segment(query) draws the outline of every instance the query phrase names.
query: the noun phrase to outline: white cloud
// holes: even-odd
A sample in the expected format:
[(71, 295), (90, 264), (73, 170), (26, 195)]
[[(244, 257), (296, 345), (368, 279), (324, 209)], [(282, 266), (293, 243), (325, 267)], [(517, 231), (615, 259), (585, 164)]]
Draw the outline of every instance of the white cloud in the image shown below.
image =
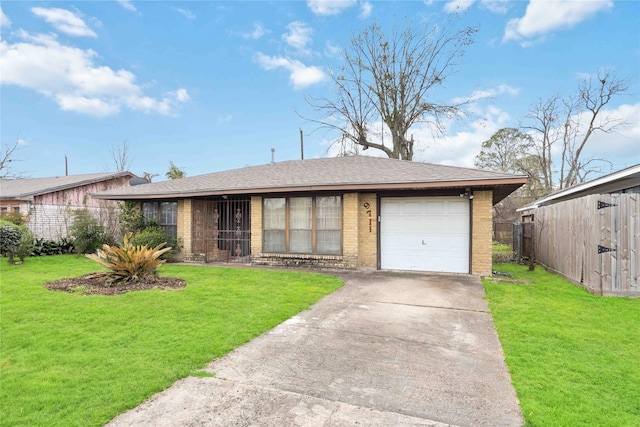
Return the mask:
[(444, 6), (444, 10), (446, 13), (450, 13), (463, 12), (469, 9), (475, 2), (475, 0), (451, 0), (446, 2)]
[(347, 9), (357, 4), (357, 0), (307, 0), (307, 5), (312, 12), (317, 15), (325, 15), (323, 16), (337, 15), (341, 13)]
[[(467, 11), (477, 0), (450, 0), (445, 3), (444, 9), (445, 13), (459, 13)], [(509, 0), (480, 0), (480, 4), (486, 9), (494, 13), (504, 13), (508, 10), (509, 6)]]
[(359, 16), (361, 19), (365, 19), (371, 16), (373, 6), (370, 2), (366, 1), (360, 4), (361, 11)]
[(334, 45), (329, 41), (327, 41), (325, 45), (325, 55), (332, 57), (339, 57), (341, 56), (343, 51), (342, 47)]
[(0, 77), (2, 84), (11, 84), (31, 89), (55, 100), (62, 110), (97, 116), (105, 116), (118, 113), (122, 107), (145, 112), (153, 112), (166, 115), (171, 113), (178, 104), (190, 100), (186, 89), (181, 88), (160, 98), (153, 98), (145, 95), (139, 85), (135, 83), (136, 76), (128, 70), (114, 70), (109, 67), (95, 64), (97, 53), (89, 49), (82, 49), (61, 44), (54, 35), (31, 35), (20, 29), (16, 34), (24, 41), (11, 44), (0, 40), (0, 60), (2, 64), (2, 73)]
[(124, 9), (134, 12), (138, 11), (137, 10), (135, 6), (134, 6), (130, 0), (117, 0), (117, 1)]
[(313, 29), (303, 22), (295, 21), (287, 25), (287, 28), (289, 32), (282, 35), (283, 40), (290, 46), (296, 49), (299, 53), (308, 54), (309, 52), (307, 46), (312, 40)]
[(2, 27), (6, 28), (10, 27), (12, 23), (10, 19), (6, 16), (2, 10), (1, 6), (0, 8), (0, 27)]
[(263, 27), (260, 23), (254, 23), (253, 29), (251, 32), (241, 33), (241, 36), (246, 39), (250, 39), (257, 40), (261, 38), (268, 33), (268, 30)]
[(192, 20), (196, 19), (196, 15), (192, 12), (190, 10), (181, 8), (173, 7), (173, 9), (185, 16), (187, 19)]
[(79, 16), (68, 10), (57, 8), (51, 8), (33, 7), (31, 10), (33, 14), (44, 19), (46, 21), (59, 31), (72, 36), (87, 37), (97, 37), (96, 33), (88, 27), (86, 23)]
[(301, 89), (323, 81), (327, 77), (321, 68), (314, 66), (306, 66), (300, 61), (282, 57), (273, 57), (258, 53), (255, 58), (256, 62), (266, 70), (271, 70), (280, 68), (284, 68), (290, 72), (290, 80), (295, 90), (296, 89)]
[(57, 94), (55, 98), (62, 110), (68, 111), (79, 112), (98, 117), (103, 117), (115, 114), (120, 111), (120, 107), (117, 103), (113, 103), (96, 98), (91, 98), (84, 96), (78, 96), (70, 94)]
[(506, 27), (503, 41), (515, 40), (522, 41), (521, 45), (526, 46), (532, 43), (529, 39), (542, 37), (556, 30), (570, 28), (598, 13), (613, 6), (613, 0), (568, 1), (531, 0), (523, 17), (509, 20)]
[(519, 93), (520, 89), (519, 88), (515, 88), (506, 84), (501, 84), (497, 86), (492, 88), (479, 90), (474, 91), (471, 95), (465, 98), (460, 97), (452, 99), (454, 103), (472, 102), (476, 102), (484, 99), (493, 98), (500, 95), (506, 94), (511, 96), (515, 96)]
[(509, 0), (481, 0), (482, 6), (488, 10), (494, 13), (500, 13), (502, 14), (507, 12), (509, 8)]
[(181, 88), (174, 92), (176, 100), (183, 103), (189, 101), (190, 97), (186, 89), (182, 88)]

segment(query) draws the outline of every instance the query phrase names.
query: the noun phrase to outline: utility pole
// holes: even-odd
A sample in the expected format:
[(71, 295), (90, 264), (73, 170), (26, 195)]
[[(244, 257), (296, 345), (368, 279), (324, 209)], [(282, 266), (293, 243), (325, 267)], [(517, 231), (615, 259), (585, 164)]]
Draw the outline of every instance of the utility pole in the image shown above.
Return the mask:
[(301, 155), (301, 159), (304, 160), (304, 151), (303, 132), (301, 128), (300, 131), (300, 141)]

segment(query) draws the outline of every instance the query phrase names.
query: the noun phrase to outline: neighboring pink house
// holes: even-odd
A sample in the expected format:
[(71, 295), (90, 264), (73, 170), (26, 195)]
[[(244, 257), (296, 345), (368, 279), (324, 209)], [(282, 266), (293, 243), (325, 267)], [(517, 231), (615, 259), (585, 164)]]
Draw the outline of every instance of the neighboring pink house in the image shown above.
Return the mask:
[(84, 208), (89, 209), (105, 226), (115, 226), (117, 215), (117, 202), (93, 199), (89, 196), (93, 193), (114, 190), (129, 186), (129, 180), (136, 176), (129, 172), (108, 172), (102, 173), (28, 179), (0, 179), (0, 211), (4, 212), (11, 211), (19, 212), (28, 217), (28, 226), (36, 237), (54, 240), (66, 237), (73, 218), (73, 211)]

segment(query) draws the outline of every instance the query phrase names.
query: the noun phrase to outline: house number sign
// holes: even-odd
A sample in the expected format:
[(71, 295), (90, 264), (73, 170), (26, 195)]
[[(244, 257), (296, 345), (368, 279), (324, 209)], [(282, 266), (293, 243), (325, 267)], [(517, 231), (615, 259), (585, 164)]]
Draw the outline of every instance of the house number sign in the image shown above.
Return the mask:
[(370, 204), (367, 202), (366, 201), (363, 205), (363, 206), (366, 210), (366, 213), (368, 217), (369, 229), (370, 234), (372, 231), (372, 212)]

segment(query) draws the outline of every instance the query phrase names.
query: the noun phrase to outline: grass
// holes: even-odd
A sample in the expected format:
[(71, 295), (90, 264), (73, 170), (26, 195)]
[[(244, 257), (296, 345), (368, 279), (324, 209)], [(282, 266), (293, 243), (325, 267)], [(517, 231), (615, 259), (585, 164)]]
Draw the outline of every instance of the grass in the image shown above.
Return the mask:
[(210, 362), (306, 308), (342, 285), (338, 279), (321, 274), (243, 269), (164, 265), (159, 270), (161, 274), (186, 279), (187, 287), (179, 291), (155, 290), (129, 293), (118, 296), (83, 295), (79, 293), (52, 292), (42, 287), (45, 282), (101, 270), (96, 262), (69, 255), (27, 259), (24, 265), (12, 266), (0, 258), (0, 375), (0, 424), (15, 426), (100, 426), (187, 375), (206, 375), (198, 371)]
[(489, 278), (483, 281), (492, 314), (526, 421), (526, 426), (640, 426), (640, 299), (595, 296), (538, 266), (533, 272), (527, 271), (527, 267), (514, 264), (497, 264), (493, 269), (514, 274), (514, 279), (531, 284), (493, 283)]

